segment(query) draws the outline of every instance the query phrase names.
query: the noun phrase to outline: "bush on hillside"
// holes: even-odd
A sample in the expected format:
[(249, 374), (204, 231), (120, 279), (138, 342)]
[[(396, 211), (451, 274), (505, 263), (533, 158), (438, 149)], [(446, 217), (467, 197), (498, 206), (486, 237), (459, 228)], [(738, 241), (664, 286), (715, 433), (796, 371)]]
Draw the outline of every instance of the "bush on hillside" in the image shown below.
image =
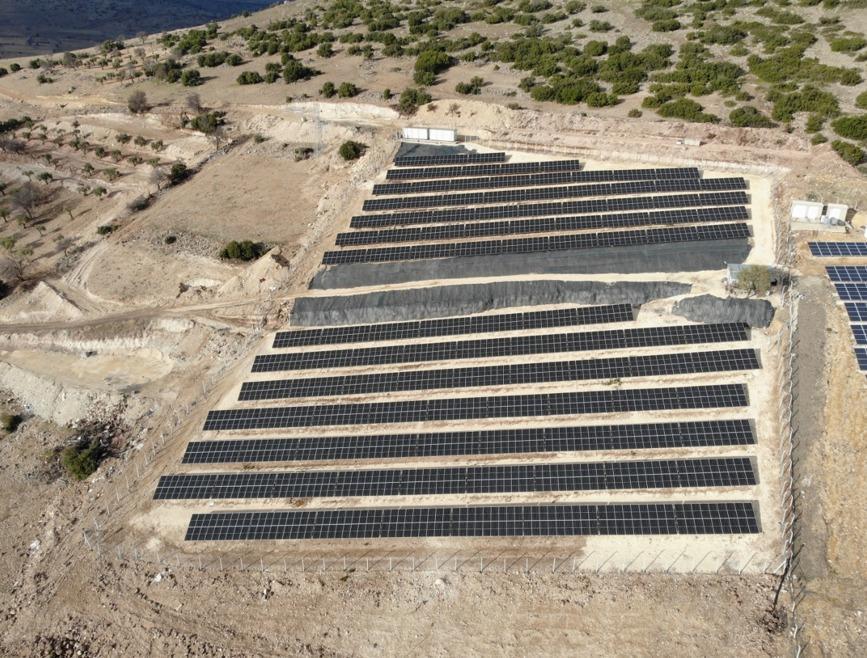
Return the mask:
[(339, 155), (346, 161), (351, 161), (360, 158), (365, 152), (367, 148), (367, 145), (355, 141), (349, 140), (342, 144), (339, 149)]
[(730, 113), (729, 118), (733, 126), (740, 127), (769, 128), (775, 127), (776, 124), (755, 108), (751, 106), (744, 106), (734, 110)]
[(844, 137), (858, 141), (867, 140), (867, 114), (863, 114), (859, 116), (844, 116), (833, 121), (832, 126), (835, 132), (842, 137)]
[(248, 240), (244, 240), (240, 242), (233, 240), (226, 244), (220, 253), (220, 257), (227, 260), (233, 260), (250, 261), (258, 258), (267, 251), (265, 245)]
[(842, 159), (853, 166), (857, 166), (865, 161), (865, 151), (858, 146), (849, 142), (838, 140), (834, 140), (831, 145), (832, 147)]

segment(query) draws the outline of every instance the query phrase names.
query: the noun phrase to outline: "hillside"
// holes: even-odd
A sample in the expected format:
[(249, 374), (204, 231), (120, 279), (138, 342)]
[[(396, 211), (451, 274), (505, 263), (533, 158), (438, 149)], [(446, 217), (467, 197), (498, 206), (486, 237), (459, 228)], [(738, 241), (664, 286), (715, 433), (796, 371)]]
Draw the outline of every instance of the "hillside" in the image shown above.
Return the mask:
[(125, 38), (205, 23), (211, 20), (218, 20), (248, 11), (260, 9), (274, 3), (268, 0), (155, 0), (144, 3), (131, 0), (31, 0), (24, 2), (4, 0), (0, 4), (0, 57), (48, 54), (88, 47), (109, 38)]

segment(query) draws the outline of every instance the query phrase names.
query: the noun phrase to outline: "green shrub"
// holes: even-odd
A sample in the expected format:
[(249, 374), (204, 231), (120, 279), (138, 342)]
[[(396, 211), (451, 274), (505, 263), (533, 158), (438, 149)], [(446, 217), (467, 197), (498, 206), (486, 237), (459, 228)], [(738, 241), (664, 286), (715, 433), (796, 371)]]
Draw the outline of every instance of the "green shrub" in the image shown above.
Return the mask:
[(6, 76), (9, 73), (7, 69), (3, 67), (0, 67), (0, 77)]
[(811, 144), (816, 145), (824, 143), (828, 141), (826, 137), (821, 133), (816, 133), (811, 139)]
[(639, 118), (643, 115), (642, 111), (636, 108), (634, 108), (629, 111), (627, 116), (631, 118)]
[(652, 30), (656, 32), (667, 32), (676, 31), (682, 28), (681, 23), (676, 19), (668, 19), (664, 20), (660, 20), (652, 22)]
[(772, 278), (770, 269), (766, 266), (756, 265), (751, 265), (741, 269), (737, 275), (736, 286), (738, 289), (761, 296), (766, 295), (770, 290)]
[(233, 240), (226, 244), (220, 253), (220, 258), (228, 260), (252, 261), (266, 252), (266, 247), (260, 243), (255, 243), (249, 240), (245, 240), (240, 242)]
[(14, 73), (20, 71), (22, 67), (21, 66), (20, 64), (16, 63), (12, 63), (10, 66), (10, 70)]
[(608, 49), (608, 45), (607, 42), (595, 40), (589, 40), (584, 46), (583, 53), (591, 57), (597, 57), (606, 53)]
[(773, 118), (779, 121), (791, 121), (796, 113), (803, 112), (810, 112), (825, 117), (836, 116), (839, 112), (839, 103), (837, 99), (832, 93), (821, 90), (811, 86), (804, 86), (801, 90), (787, 94), (774, 91), (769, 95), (769, 100), (774, 101)]
[(843, 36), (834, 38), (830, 42), (831, 51), (849, 53), (856, 52), (867, 46), (867, 39), (860, 35), (853, 35), (851, 36)]
[(855, 167), (865, 161), (865, 152), (858, 146), (854, 144), (840, 140), (836, 140), (831, 143), (832, 147), (842, 159)]
[(226, 59), (226, 63), (231, 66), (238, 66), (244, 63), (243, 58), (239, 54), (235, 53), (230, 53)]
[(22, 415), (5, 413), (0, 416), (0, 425), (6, 433), (14, 433), (23, 421)]
[(465, 95), (477, 95), (481, 93), (481, 90), (484, 85), (484, 79), (478, 76), (474, 76), (469, 82), (461, 82), (456, 85), (455, 90), (457, 93)]
[(101, 461), (107, 456), (107, 452), (101, 445), (98, 440), (95, 439), (87, 443), (77, 446), (70, 446), (64, 449), (61, 456), (61, 461), (69, 474), (77, 480), (84, 480), (97, 470)]
[(592, 32), (607, 32), (613, 29), (613, 25), (606, 21), (592, 20), (589, 24), (589, 30)]
[(344, 82), (339, 85), (338, 91), (338, 96), (341, 98), (350, 98), (355, 96), (359, 93), (359, 89), (352, 83), (348, 82)]
[(776, 124), (754, 107), (750, 106), (743, 106), (732, 111), (728, 117), (733, 126), (740, 127), (769, 128), (775, 127)]
[(200, 114), (190, 120), (189, 127), (193, 129), (208, 135), (212, 134), (221, 126), (225, 124), (225, 112), (219, 111), (214, 111)]
[(677, 118), (692, 122), (715, 123), (720, 119), (714, 115), (703, 112), (703, 107), (691, 99), (681, 98), (661, 104), (657, 110), (658, 114), (666, 118)]
[(350, 140), (342, 144), (339, 149), (339, 155), (346, 161), (350, 161), (355, 160), (361, 157), (367, 149), (367, 145)]
[(182, 72), (180, 80), (183, 86), (197, 86), (203, 84), (203, 80), (199, 70), (195, 69), (187, 69)]
[(446, 52), (438, 50), (428, 49), (419, 53), (414, 66), (414, 80), (416, 84), (428, 86), (434, 83), (438, 74), (446, 70), (454, 64), (454, 60)]
[(290, 83), (302, 80), (306, 80), (318, 74), (318, 71), (304, 65), (298, 60), (290, 56), (284, 56), (283, 61), (283, 78), (286, 83)]
[(863, 114), (859, 116), (844, 116), (833, 121), (832, 126), (835, 132), (842, 137), (844, 137), (858, 141), (867, 140), (867, 114)]
[(859, 108), (863, 109), (867, 109), (867, 90), (858, 95), (855, 100), (855, 105)]
[(320, 94), (326, 98), (331, 98), (335, 96), (337, 92), (336, 87), (333, 82), (327, 81), (323, 85), (320, 89)]
[(429, 103), (432, 99), (431, 95), (423, 90), (412, 88), (407, 88), (400, 94), (398, 105), (400, 112), (407, 115), (412, 114), (417, 110), (419, 106)]
[(221, 51), (223, 52), (216, 51), (199, 55), (197, 59), (198, 65), (201, 67), (216, 67), (222, 65), (228, 59), (229, 55), (226, 51)]
[(327, 42), (320, 44), (317, 50), (317, 54), (321, 57), (326, 58), (331, 58), (334, 54), (334, 50), (331, 43)]
[(244, 71), (238, 76), (237, 80), (238, 84), (243, 85), (258, 84), (264, 82), (264, 79), (261, 74), (255, 71)]
[(111, 225), (101, 225), (97, 227), (97, 233), (100, 235), (107, 235), (113, 232), (116, 227)]
[(174, 163), (170, 170), (168, 178), (171, 185), (177, 185), (189, 178), (192, 173), (184, 163)]

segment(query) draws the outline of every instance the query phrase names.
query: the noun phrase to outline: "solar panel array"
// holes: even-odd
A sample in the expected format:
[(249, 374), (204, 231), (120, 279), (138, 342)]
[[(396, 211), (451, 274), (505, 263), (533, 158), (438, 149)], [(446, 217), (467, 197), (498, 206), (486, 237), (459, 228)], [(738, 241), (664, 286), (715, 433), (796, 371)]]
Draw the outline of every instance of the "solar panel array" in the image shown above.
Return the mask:
[(415, 458), (474, 455), (497, 455), (591, 451), (614, 451), (671, 448), (693, 448), (752, 445), (756, 443), (752, 425), (747, 419), (733, 419), (615, 425), (564, 426), (470, 431), (324, 437), (208, 440), (189, 442), (183, 460), (184, 464), (209, 464), (226, 463), (404, 459)]
[(867, 242), (809, 242), (809, 248), (812, 255), (819, 257), (863, 257), (867, 256)]
[(760, 366), (754, 349), (743, 349), (605, 358), (570, 361), (390, 372), (340, 376), (312, 377), (283, 380), (259, 380), (242, 383), (238, 401), (247, 401), (310, 397), (318, 397), (477, 387), (489, 387), (592, 380), (607, 380), (624, 378), (724, 372), (756, 369)]
[(323, 470), (169, 475), (160, 477), (154, 497), (158, 500), (355, 497), (412, 495), (442, 495), (610, 490), (726, 487), (755, 485), (756, 479), (751, 459), (743, 457), (573, 463), (564, 463), (395, 469), (327, 471)]
[(485, 153), (469, 152), (467, 153), (458, 153), (442, 155), (418, 156), (408, 156), (396, 157), (394, 161), (395, 166), (400, 167), (426, 166), (483, 163), (491, 163), (504, 162), (506, 158), (505, 153), (499, 152)]
[(573, 216), (522, 220), (479, 222), (390, 229), (378, 229), (338, 233), (336, 245), (343, 247), (399, 242), (420, 242), (436, 240), (449, 240), (535, 233), (553, 233), (592, 229), (611, 229), (655, 225), (738, 221), (749, 220), (749, 214), (743, 206), (696, 208), (659, 211), (613, 214)]
[(456, 178), (472, 176), (493, 176), (513, 174), (524, 174), (579, 170), (581, 163), (577, 160), (562, 160), (558, 161), (546, 161), (502, 164), (486, 164), (389, 169), (386, 173), (386, 180), (408, 180), (446, 178)]
[[(624, 378), (720, 374), (734, 382), (761, 365), (753, 348), (671, 352), (671, 347), (748, 341), (750, 329), (741, 323), (569, 330), (584, 325), (634, 322), (632, 304), (612, 305), (284, 331), (275, 336), (273, 353), (256, 356), (252, 372), (306, 371), (315, 376), (243, 382), (239, 402), (307, 398), (308, 404), (211, 410), (203, 432), (237, 432), (233, 438), (208, 437), (188, 444), (183, 464), (296, 464), (295, 470), (229, 470), (212, 473), (179, 473), (161, 477), (154, 496), (157, 500), (243, 500), (511, 494), (753, 487), (759, 479), (751, 457), (725, 455), (631, 459), (615, 455), (583, 462), (550, 460), (561, 453), (750, 447), (757, 441), (750, 419), (669, 418), (669, 413), (744, 409), (750, 405), (745, 383), (622, 388)], [(504, 153), (400, 157), (364, 206), (365, 214), (351, 219), (352, 231), (338, 235), (339, 250), (325, 252), (325, 265), (538, 252), (749, 238), (746, 184), (743, 178), (703, 179), (695, 168), (581, 172), (578, 161), (506, 163)], [(747, 534), (761, 531), (755, 503), (712, 502), (467, 505), (365, 509), (344, 503), (343, 508), (195, 514), (188, 527), (187, 540), (313, 539), (634, 534)], [(610, 350), (646, 350), (642, 353), (575, 360), (489, 363), (494, 359)], [(565, 420), (593, 414), (646, 413), (661, 415), (626, 424), (563, 424)], [(472, 396), (469, 388), (560, 384), (560, 392)], [(354, 427), (339, 436), (249, 436), (252, 431)], [(533, 463), (467, 465), (466, 459), (537, 454)], [(406, 465), (390, 469), (377, 461), (450, 458), (446, 465)], [(539, 419), (540, 427), (509, 427), (507, 419)], [(371, 372), (318, 374), (320, 370), (369, 367)], [(596, 386), (577, 390), (565, 383), (596, 380)], [(364, 399), (328, 401), (335, 396), (372, 396)], [(474, 421), (490, 421), (488, 427), (466, 429)], [(484, 363), (455, 367), (461, 360), (477, 360)], [(407, 424), (392, 434), (384, 425)], [(433, 423), (448, 425), (421, 433)], [(480, 337), (506, 331), (516, 335)]]
[(352, 217), (350, 224), (351, 228), (372, 228), (390, 226), (451, 222), (469, 222), (496, 219), (618, 212), (625, 211), (733, 205), (746, 205), (749, 201), (744, 191), (730, 191), (693, 194), (676, 194), (665, 196), (647, 196), (621, 197), (528, 204), (513, 204), (501, 206), (489, 206), (362, 215)]
[(863, 372), (867, 372), (867, 348), (861, 347), (857, 347), (855, 350), (856, 358), (859, 368)]
[(511, 356), (651, 347), (708, 343), (746, 341), (749, 337), (748, 327), (743, 322), (705, 325), (679, 325), (586, 332), (536, 335), (449, 342), (425, 343), (354, 349), (258, 355), (254, 361), (252, 372), (350, 367), (449, 360), (478, 359)]
[(747, 502), (707, 502), (703, 503), (640, 503), (430, 507), (252, 512), (218, 512), (193, 515), (185, 538), (191, 541), (263, 540), (313, 540), (440, 537), (484, 537), (642, 535), (751, 534), (761, 532), (754, 504)]
[(671, 168), (663, 169), (608, 170), (586, 171), (571, 170), (529, 174), (439, 179), (412, 182), (376, 184), (373, 188), (373, 195), (419, 194), (457, 190), (491, 189), (526, 186), (551, 185), (562, 183), (595, 183), (625, 181), (666, 179), (699, 179), (699, 172), (697, 168)]
[(841, 300), (846, 301), (867, 301), (867, 283), (835, 283), (834, 285)]
[(576, 185), (555, 187), (537, 187), (479, 192), (419, 196), (411, 195), (366, 200), (363, 205), (363, 211), (396, 210), (400, 209), (482, 205), (504, 203), (520, 203), (540, 200), (614, 195), (629, 195), (656, 194), (678, 192), (709, 192), (747, 189), (744, 178), (724, 178), (722, 179), (671, 179)]
[(597, 233), (562, 235), (504, 240), (397, 246), (372, 249), (358, 249), (338, 251), (326, 251), (322, 262), (327, 265), (357, 263), (384, 262), (474, 256), (492, 256), (510, 253), (524, 253), (634, 246), (697, 241), (747, 239), (751, 236), (748, 225), (741, 223), (733, 223)]
[(203, 430), (214, 431), (362, 425), (556, 416), (591, 414), (747, 407), (749, 403), (745, 385), (739, 384), (627, 389), (622, 388), (561, 393), (487, 396), (379, 402), (326, 404), (216, 410), (209, 411)]
[(273, 343), (274, 349), (318, 345), (373, 342), (425, 338), (467, 334), (546, 329), (593, 324), (600, 324), (632, 321), (634, 317), (633, 307), (629, 304), (617, 304), (514, 313), (507, 313), (426, 320), (363, 325), (357, 325), (278, 332)]
[[(867, 373), (867, 345), (867, 297), (867, 265), (826, 265), (826, 273), (833, 284), (840, 299), (844, 301), (854, 340), (856, 360), (860, 371)], [(818, 242), (809, 244), (812, 255), (823, 257), (867, 257), (867, 243), (845, 242)]]
[(826, 271), (829, 277), (832, 282), (851, 283), (867, 283), (867, 265), (850, 266), (826, 266)]
[(851, 322), (867, 322), (867, 302), (847, 302), (845, 306), (848, 315)]

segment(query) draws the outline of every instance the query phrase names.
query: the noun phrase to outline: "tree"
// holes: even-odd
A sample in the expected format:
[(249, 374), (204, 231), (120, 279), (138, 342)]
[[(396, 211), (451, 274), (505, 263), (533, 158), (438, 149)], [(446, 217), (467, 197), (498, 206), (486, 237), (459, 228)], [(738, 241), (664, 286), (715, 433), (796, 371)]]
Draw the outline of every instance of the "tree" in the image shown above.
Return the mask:
[(339, 154), (344, 160), (348, 161), (355, 160), (361, 157), (367, 149), (367, 145), (350, 140), (342, 144), (339, 149)]
[(436, 80), (436, 75), (449, 68), (455, 61), (444, 51), (428, 49), (421, 52), (418, 56), (414, 66), (414, 80), (417, 84), (427, 86), (433, 84)]
[(763, 297), (770, 290), (771, 282), (771, 273), (769, 267), (757, 265), (751, 265), (743, 268), (738, 272), (736, 283), (736, 287), (740, 289)]
[(43, 172), (38, 175), (37, 179), (41, 181), (46, 185), (53, 181), (53, 175), (49, 172)]
[(187, 108), (196, 113), (200, 113), (203, 109), (200, 97), (198, 93), (192, 93), (187, 96), (185, 100)]
[(834, 140), (831, 145), (835, 152), (845, 161), (855, 167), (865, 161), (865, 151), (855, 144), (841, 140)]
[(146, 112), (149, 108), (147, 98), (145, 92), (139, 90), (132, 93), (128, 98), (128, 109), (134, 114), (140, 114)]
[(238, 84), (243, 85), (258, 84), (263, 82), (264, 78), (258, 72), (254, 71), (244, 71), (238, 76), (237, 80)]
[(176, 163), (172, 165), (169, 175), (169, 181), (171, 185), (178, 185), (189, 177), (191, 173), (187, 166), (183, 163)]
[(41, 195), (34, 185), (28, 181), (16, 190), (12, 196), (12, 203), (25, 214), (28, 221), (33, 221), (35, 208), (39, 205), (41, 199)]
[(420, 106), (430, 102), (433, 98), (428, 93), (422, 90), (414, 88), (407, 88), (400, 94), (398, 106), (401, 113), (407, 115), (413, 114)]

